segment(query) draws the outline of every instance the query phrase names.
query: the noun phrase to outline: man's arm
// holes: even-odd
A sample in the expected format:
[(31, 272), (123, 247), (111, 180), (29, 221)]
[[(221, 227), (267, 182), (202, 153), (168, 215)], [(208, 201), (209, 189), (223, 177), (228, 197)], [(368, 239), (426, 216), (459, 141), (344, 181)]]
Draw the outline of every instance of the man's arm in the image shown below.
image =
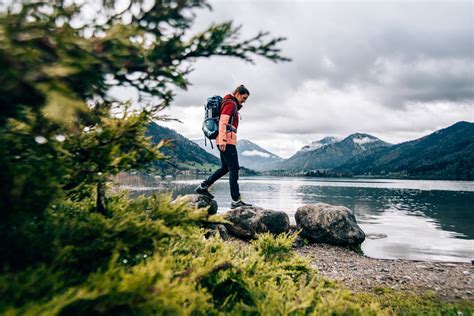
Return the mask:
[(229, 122), (230, 116), (234, 113), (235, 109), (236, 106), (234, 102), (230, 100), (226, 100), (222, 105), (221, 113), (219, 121), (219, 131), (218, 138), (217, 142), (220, 150), (225, 152), (226, 144), (226, 140), (227, 126)]
[(230, 117), (230, 116), (226, 114), (222, 114), (220, 117), (219, 122), (219, 130), (217, 142), (220, 150), (225, 152), (226, 144), (226, 139), (227, 125), (229, 121)]

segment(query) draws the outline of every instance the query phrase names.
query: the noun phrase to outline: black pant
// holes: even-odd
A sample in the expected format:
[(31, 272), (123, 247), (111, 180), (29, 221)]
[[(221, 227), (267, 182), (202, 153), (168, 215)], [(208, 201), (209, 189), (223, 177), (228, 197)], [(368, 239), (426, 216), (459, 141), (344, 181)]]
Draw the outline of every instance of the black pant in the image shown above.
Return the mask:
[(201, 183), (205, 186), (209, 186), (211, 185), (223, 176), (229, 172), (229, 180), (231, 196), (234, 201), (238, 201), (240, 198), (240, 194), (238, 182), (239, 172), (239, 165), (237, 151), (235, 145), (226, 145), (226, 149), (224, 152), (220, 151), (221, 168), (216, 171), (207, 179)]

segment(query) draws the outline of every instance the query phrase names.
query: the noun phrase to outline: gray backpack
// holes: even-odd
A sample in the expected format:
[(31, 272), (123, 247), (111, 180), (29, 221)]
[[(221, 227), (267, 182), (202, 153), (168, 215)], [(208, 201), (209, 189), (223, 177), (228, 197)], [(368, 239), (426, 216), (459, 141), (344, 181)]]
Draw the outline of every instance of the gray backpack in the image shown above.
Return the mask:
[[(221, 106), (223, 102), (223, 98), (217, 95), (209, 97), (205, 106), (205, 115), (203, 123), (202, 128), (205, 138), (205, 145), (207, 145), (207, 140), (208, 138), (211, 144), (211, 148), (213, 149), (212, 140), (217, 138), (219, 131), (219, 119), (221, 110)], [(233, 128), (232, 124), (234, 115), (232, 115), (228, 124), (227, 125), (227, 130), (237, 132), (235, 128)]]

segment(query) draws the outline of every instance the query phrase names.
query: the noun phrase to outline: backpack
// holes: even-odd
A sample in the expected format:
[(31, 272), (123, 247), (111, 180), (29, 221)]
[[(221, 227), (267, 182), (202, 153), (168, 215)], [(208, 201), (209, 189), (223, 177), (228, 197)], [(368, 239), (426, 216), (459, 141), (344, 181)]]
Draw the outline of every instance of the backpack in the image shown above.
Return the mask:
[[(202, 126), (202, 130), (205, 136), (205, 147), (207, 144), (207, 140), (208, 138), (211, 144), (211, 148), (213, 148), (212, 139), (216, 139), (218, 135), (219, 131), (219, 119), (221, 110), (221, 106), (223, 102), (223, 98), (217, 95), (209, 97), (205, 106), (205, 112), (204, 121)], [(231, 125), (233, 121), (233, 117), (232, 115), (230, 121), (227, 128), (236, 132), (236, 131)]]

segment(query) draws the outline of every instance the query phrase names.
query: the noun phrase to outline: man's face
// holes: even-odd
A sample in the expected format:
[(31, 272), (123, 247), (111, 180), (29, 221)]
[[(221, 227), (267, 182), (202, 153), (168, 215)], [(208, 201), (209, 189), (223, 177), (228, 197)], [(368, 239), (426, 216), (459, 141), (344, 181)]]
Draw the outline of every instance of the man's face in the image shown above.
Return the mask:
[(247, 94), (241, 94), (238, 93), (237, 92), (236, 97), (240, 104), (241, 104), (245, 103), (249, 95)]

